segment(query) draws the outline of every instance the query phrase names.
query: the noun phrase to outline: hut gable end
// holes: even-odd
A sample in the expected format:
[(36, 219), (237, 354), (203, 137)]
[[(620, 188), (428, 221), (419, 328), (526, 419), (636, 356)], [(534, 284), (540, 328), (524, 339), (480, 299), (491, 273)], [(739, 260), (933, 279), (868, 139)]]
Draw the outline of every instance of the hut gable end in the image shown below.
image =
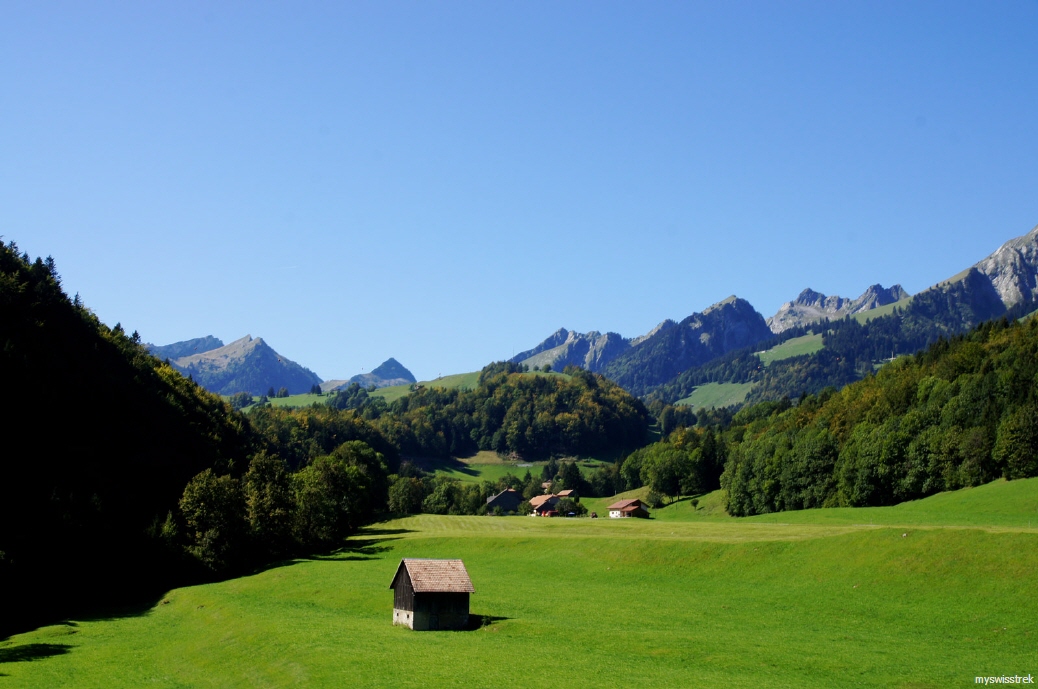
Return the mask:
[(394, 591), (394, 624), (401, 624), (416, 630), (458, 629), (467, 626), (469, 615), (469, 595), (475, 591), (462, 560), (442, 560), (402, 559), (390, 586)]

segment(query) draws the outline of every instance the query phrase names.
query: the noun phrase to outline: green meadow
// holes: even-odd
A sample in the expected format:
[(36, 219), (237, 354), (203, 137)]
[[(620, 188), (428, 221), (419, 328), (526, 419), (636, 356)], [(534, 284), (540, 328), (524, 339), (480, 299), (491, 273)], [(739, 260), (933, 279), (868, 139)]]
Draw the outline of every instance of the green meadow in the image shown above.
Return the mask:
[[(878, 307), (874, 309), (851, 315), (851, 318), (863, 324), (870, 320), (891, 314), (896, 309), (903, 309), (907, 307), (911, 301), (913, 297), (908, 297), (897, 302)], [(962, 273), (942, 284), (947, 284), (957, 281), (966, 273)]]
[[(1038, 478), (953, 492), (890, 508), (814, 510), (735, 520), (718, 511), (719, 495), (702, 496), (696, 509), (685, 499), (656, 511), (652, 520), (418, 516), (381, 523), (365, 529), (334, 555), (294, 561), (230, 581), (170, 591), (150, 609), (53, 625), (0, 641), (0, 687), (281, 686), (439, 687), (519, 686), (544, 676), (573, 686), (734, 687), (943, 687), (974, 685), (974, 676), (1038, 673), (1038, 523)], [(463, 558), (476, 588), (470, 608), (485, 624), (465, 632), (415, 632), (391, 625), (390, 579), (402, 557)]]
[[(430, 381), (420, 381), (418, 384), (423, 386), (445, 388), (449, 389), (458, 388), (469, 390), (475, 389), (478, 385), (480, 371), (442, 376)], [(410, 393), (412, 385), (391, 386), (380, 388), (370, 395), (383, 397), (388, 404)]]
[(675, 402), (675, 405), (687, 405), (695, 409), (704, 408), (721, 408), (744, 402), (755, 383), (706, 383), (695, 388), (691, 395)]
[(773, 362), (807, 354), (812, 354), (823, 349), (823, 338), (821, 334), (811, 334), (790, 339), (768, 350), (757, 353), (758, 357), (765, 366), (769, 365)]
[[(532, 462), (511, 460), (491, 451), (480, 451), (471, 457), (442, 459), (436, 458), (413, 459), (421, 468), (439, 475), (447, 476), (468, 483), (478, 483), (484, 481), (496, 482), (508, 474), (522, 478), (528, 470), (535, 476), (539, 476), (547, 462), (543, 461)], [(596, 458), (579, 458), (576, 463), (584, 475), (604, 464), (609, 460)], [(574, 458), (564, 458), (559, 461), (568, 461)]]

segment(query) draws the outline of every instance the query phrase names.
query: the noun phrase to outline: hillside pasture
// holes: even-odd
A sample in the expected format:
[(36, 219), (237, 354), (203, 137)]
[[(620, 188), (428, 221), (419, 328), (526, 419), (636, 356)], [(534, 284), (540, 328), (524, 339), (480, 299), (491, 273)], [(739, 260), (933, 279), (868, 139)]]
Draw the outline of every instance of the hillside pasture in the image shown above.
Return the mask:
[[(447, 476), (468, 483), (479, 483), (483, 481), (496, 482), (508, 474), (522, 478), (528, 470), (535, 476), (540, 476), (546, 461), (520, 461), (512, 460), (490, 451), (482, 451), (471, 457), (442, 459), (443, 458), (410, 458), (417, 466), (438, 476)], [(600, 459), (588, 458), (562, 458), (557, 461), (576, 461), (578, 468), (585, 474), (609, 462)]]
[[(802, 523), (771, 523), (760, 519), (670, 520), (661, 517), (686, 501), (659, 510), (654, 520), (417, 516), (382, 523), (364, 530), (333, 555), (289, 562), (246, 577), (171, 591), (150, 609), (55, 625), (0, 641), (0, 684), (6, 687), (342, 686), (463, 687), (524, 682), (537, 673), (530, 661), (547, 658), (577, 686), (886, 687), (940, 687), (973, 685), (975, 676), (1032, 673), (1038, 665), (1038, 598), (1038, 529), (1004, 525), (1035, 502), (1038, 479), (931, 498), (925, 507), (903, 508), (920, 516), (960, 515), (980, 505), (1008, 505), (989, 523), (968, 528), (923, 524), (910, 528), (825, 521), (820, 510), (804, 511)], [(392, 594), (387, 588), (401, 557), (463, 558), (475, 586), (472, 632), (416, 632), (391, 625)]]
[(689, 396), (677, 401), (674, 405), (686, 405), (698, 409), (721, 408), (743, 403), (756, 383), (750, 382), (748, 383), (709, 383), (696, 387)]
[(823, 349), (823, 336), (819, 334), (811, 334), (792, 338), (773, 347), (757, 354), (763, 365), (767, 366), (774, 362), (802, 355), (812, 354)]
[[(863, 324), (872, 319), (888, 315), (894, 312), (895, 309), (903, 309), (907, 307), (911, 301), (913, 297), (908, 297), (897, 302), (878, 307), (874, 309), (851, 315), (850, 317), (860, 323)], [(955, 282), (955, 277), (947, 282)]]

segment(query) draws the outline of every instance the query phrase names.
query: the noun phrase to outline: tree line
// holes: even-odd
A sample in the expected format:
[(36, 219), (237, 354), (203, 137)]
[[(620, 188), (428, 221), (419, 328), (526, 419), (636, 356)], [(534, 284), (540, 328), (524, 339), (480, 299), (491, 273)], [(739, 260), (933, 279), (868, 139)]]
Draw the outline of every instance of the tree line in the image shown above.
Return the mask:
[(629, 451), (645, 443), (650, 415), (642, 402), (604, 377), (570, 366), (560, 375), (533, 375), (525, 373), (518, 363), (498, 362), (482, 369), (476, 389), (470, 390), (423, 387), (389, 404), (354, 384), (336, 394), (328, 403), (338, 409), (352, 409), (369, 420), (405, 455), (439, 457), (466, 456), (483, 449), (537, 460), (555, 456), (591, 455), (604, 452)]

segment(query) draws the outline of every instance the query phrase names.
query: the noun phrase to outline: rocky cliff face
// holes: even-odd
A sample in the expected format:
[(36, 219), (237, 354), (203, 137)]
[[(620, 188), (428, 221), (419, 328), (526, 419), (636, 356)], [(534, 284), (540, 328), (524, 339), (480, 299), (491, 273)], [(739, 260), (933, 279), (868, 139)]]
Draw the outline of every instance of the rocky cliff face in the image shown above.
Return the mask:
[(511, 361), (539, 367), (549, 363), (555, 371), (572, 364), (594, 372), (603, 373), (636, 394), (640, 394), (649, 387), (668, 380), (682, 371), (728, 352), (769, 338), (772, 334), (762, 316), (746, 301), (733, 296), (677, 323), (668, 318), (643, 336), (627, 339), (615, 333), (578, 333), (561, 328), (536, 347), (516, 355)]
[(315, 373), (281, 356), (261, 339), (248, 335), (227, 345), (208, 351), (171, 360), (171, 364), (185, 376), (190, 375), (201, 386), (215, 393), (228, 395), (243, 391), (256, 395), (265, 394), (271, 386), (276, 390), (285, 386), (292, 395), (306, 392), (314, 385), (322, 381)]
[(1038, 297), (1038, 226), (1027, 234), (1007, 242), (992, 254), (974, 266), (977, 270), (988, 278), (1005, 306), (1010, 307), (1022, 302), (1035, 301)]
[(687, 369), (701, 365), (728, 352), (755, 344), (773, 335), (762, 316), (745, 300), (733, 296), (706, 309), (701, 313), (694, 313), (678, 323), (655, 328), (651, 334), (639, 339), (637, 343), (604, 367), (603, 373), (634, 394), (641, 395), (653, 387), (670, 380)]
[(575, 365), (595, 372), (599, 371), (610, 361), (628, 349), (631, 345), (626, 339), (616, 333), (600, 333), (596, 331), (581, 333), (560, 328), (535, 348), (516, 355), (511, 361), (525, 364), (531, 367), (542, 367), (547, 363), (555, 370), (561, 370), (568, 365)]
[(837, 296), (828, 296), (806, 288), (795, 300), (785, 303), (776, 314), (766, 321), (772, 333), (780, 333), (790, 328), (801, 326), (827, 318), (836, 319), (907, 299), (910, 295), (898, 284), (886, 289), (878, 283), (869, 287), (862, 295), (855, 299), (849, 299)]

